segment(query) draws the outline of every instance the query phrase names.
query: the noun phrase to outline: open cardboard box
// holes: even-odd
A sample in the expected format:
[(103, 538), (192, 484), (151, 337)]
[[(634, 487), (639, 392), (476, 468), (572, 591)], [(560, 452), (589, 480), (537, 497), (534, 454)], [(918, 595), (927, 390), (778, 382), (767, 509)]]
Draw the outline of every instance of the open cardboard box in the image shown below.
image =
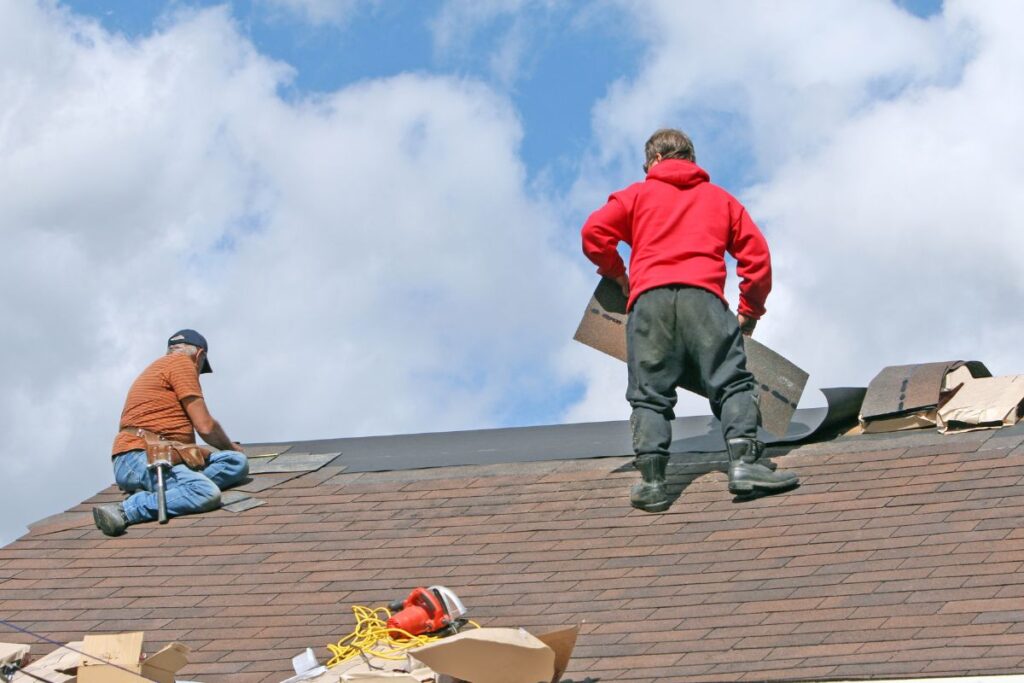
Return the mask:
[(937, 421), (940, 432), (947, 433), (1014, 426), (1024, 413), (1024, 375), (977, 378), (968, 375), (963, 377), (955, 392), (937, 411)]
[(535, 636), (522, 629), (502, 628), (469, 629), (426, 645), (409, 650), (407, 658), (399, 661), (371, 658), (367, 661), (355, 660), (330, 669), (324, 683), (340, 680), (347, 683), (372, 683), (387, 681), (397, 683), (557, 683), (567, 668), (578, 635), (579, 625), (544, 633)]
[(128, 633), (105, 635), (88, 635), (83, 639), (80, 659), (74, 670), (63, 670), (68, 674), (77, 673), (77, 683), (175, 683), (175, 673), (187, 664), (188, 647), (179, 643), (172, 643), (142, 660), (143, 632)]
[(991, 373), (981, 362), (958, 360), (887, 367), (882, 369), (869, 385), (860, 411), (860, 423), (865, 433), (878, 433), (932, 427), (938, 423), (938, 411), (951, 400), (964, 384), (977, 378), (990, 377)]

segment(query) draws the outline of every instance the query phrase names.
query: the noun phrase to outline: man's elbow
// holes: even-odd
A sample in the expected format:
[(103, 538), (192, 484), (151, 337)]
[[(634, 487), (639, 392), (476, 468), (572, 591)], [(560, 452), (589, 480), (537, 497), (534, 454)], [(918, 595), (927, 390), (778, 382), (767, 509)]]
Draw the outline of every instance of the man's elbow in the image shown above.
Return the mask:
[(193, 425), (197, 433), (205, 440), (214, 432), (217, 426), (217, 422), (211, 416), (210, 418), (197, 420)]

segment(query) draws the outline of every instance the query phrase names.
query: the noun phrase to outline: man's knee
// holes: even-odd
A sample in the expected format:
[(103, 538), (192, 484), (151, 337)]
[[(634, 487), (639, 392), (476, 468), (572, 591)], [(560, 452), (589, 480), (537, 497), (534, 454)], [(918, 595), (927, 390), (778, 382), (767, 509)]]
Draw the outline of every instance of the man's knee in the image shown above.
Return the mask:
[(203, 487), (202, 491), (196, 492), (200, 494), (197, 498), (196, 512), (206, 512), (218, 509), (221, 505), (221, 491), (217, 486), (210, 482), (208, 487)]
[(217, 464), (226, 479), (236, 483), (241, 481), (248, 475), (249, 469), (249, 465), (247, 457), (242, 453), (235, 451), (222, 451), (214, 455)]
[(234, 475), (241, 479), (247, 476), (249, 471), (249, 465), (247, 457), (243, 453), (231, 451), (225, 453), (229, 473)]

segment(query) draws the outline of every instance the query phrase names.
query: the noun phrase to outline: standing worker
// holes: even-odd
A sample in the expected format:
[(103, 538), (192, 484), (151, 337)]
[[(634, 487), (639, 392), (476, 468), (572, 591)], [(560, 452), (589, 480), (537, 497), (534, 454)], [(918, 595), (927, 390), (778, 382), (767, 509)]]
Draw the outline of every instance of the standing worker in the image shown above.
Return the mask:
[[(791, 488), (799, 482), (795, 473), (774, 471), (774, 466), (763, 459), (764, 445), (756, 436), (761, 421), (756, 382), (747, 370), (742, 335), (750, 335), (765, 310), (765, 300), (771, 288), (771, 265), (767, 242), (744, 208), (732, 195), (710, 182), (709, 175), (696, 164), (692, 141), (680, 130), (664, 129), (656, 131), (645, 144), (645, 179), (611, 195), (606, 205), (594, 212), (582, 228), (583, 251), (603, 276), (614, 279), (627, 297), (628, 401), (632, 408), (631, 423), (636, 466), (643, 480), (631, 489), (631, 505), (647, 512), (661, 512), (670, 506), (665, 483), (677, 386), (701, 387), (722, 427), (729, 456), (728, 487), (734, 493)], [(733, 317), (725, 300), (726, 252), (734, 256), (741, 281), (738, 315)], [(629, 275), (616, 247), (620, 241), (631, 246)]]
[[(211, 372), (206, 339), (195, 330), (185, 329), (170, 336), (166, 354), (149, 365), (133, 383), (128, 393), (120, 420), (120, 430), (113, 443), (113, 467), (117, 486), (130, 495), (122, 504), (97, 506), (92, 510), (95, 524), (105, 535), (118, 536), (130, 525), (157, 519), (159, 506), (158, 474), (147, 458), (147, 446), (162, 445), (166, 454), (168, 445), (173, 446), (173, 455), (164, 478), (166, 513), (169, 517), (212, 510), (220, 506), (221, 491), (242, 482), (248, 474), (248, 463), (240, 445), (231, 441), (221, 426), (209, 413), (199, 381), (199, 374)], [(199, 434), (215, 450), (195, 445), (195, 431)]]

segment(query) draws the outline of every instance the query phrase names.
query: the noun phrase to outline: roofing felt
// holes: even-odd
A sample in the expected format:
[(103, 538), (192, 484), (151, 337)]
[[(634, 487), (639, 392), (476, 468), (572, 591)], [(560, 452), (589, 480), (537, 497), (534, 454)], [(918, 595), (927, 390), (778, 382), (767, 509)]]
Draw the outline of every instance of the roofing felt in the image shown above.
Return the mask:
[[(293, 448), (316, 453), (331, 451), (341, 452), (333, 463), (345, 465), (349, 473), (475, 464), (494, 464), (514, 462), (550, 461), (619, 456), (632, 451), (629, 421), (602, 422), (403, 435), (346, 438), (296, 442)], [(834, 436), (841, 427), (847, 427), (855, 421), (865, 393), (864, 388), (827, 388), (821, 390), (826, 399), (827, 407), (796, 410), (786, 437), (780, 438), (762, 430), (761, 437), (769, 444), (785, 444)], [(719, 451), (725, 448), (719, 422), (711, 416), (680, 417), (673, 421), (673, 441), (669, 448), (672, 453)]]
[[(771, 448), (777, 462), (802, 474), (802, 487), (780, 495), (741, 501), (726, 493), (724, 453), (673, 455), (668, 476), (678, 496), (667, 513), (651, 515), (628, 508), (627, 487), (638, 477), (626, 457), (458, 466), (355, 473), (331, 464), (259, 492), (266, 504), (240, 513), (221, 511), (132, 527), (123, 538), (106, 538), (80, 516), (93, 504), (121, 499), (112, 487), (0, 550), (0, 618), (60, 642), (79, 640), (85, 633), (145, 630), (148, 652), (176, 639), (194, 649), (181, 677), (202, 681), (277, 682), (290, 675), (290, 658), (310, 646), (325, 660), (326, 645), (352, 630), (351, 605), (382, 605), (421, 585), (444, 584), (461, 596), (476, 621), (487, 626), (522, 626), (535, 632), (583, 622), (566, 681), (704, 681), (880, 678), (1024, 673), (1024, 426), (948, 436), (930, 430), (839, 438), (828, 442)], [(52, 648), (12, 631), (0, 640), (32, 643), (35, 655)]]

